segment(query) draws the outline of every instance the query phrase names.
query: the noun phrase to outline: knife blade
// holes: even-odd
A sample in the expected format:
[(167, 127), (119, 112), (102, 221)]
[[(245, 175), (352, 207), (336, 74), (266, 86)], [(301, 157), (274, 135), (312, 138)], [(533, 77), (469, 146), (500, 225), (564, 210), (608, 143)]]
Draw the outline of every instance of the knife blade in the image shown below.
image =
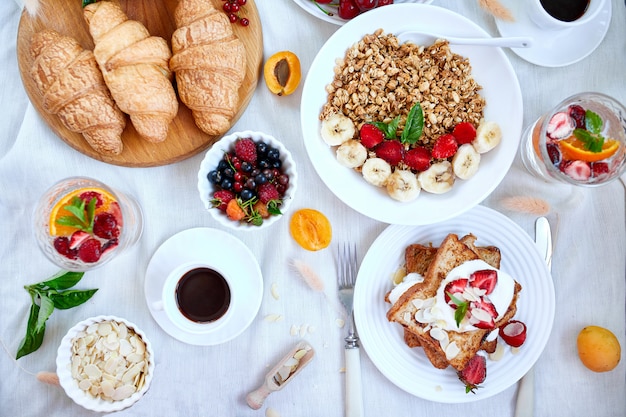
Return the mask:
[[(514, 417), (532, 417), (534, 413), (534, 365), (521, 379), (518, 391)], [(539, 217), (535, 223), (535, 242), (539, 251), (543, 256), (549, 270), (551, 270), (553, 247), (552, 234), (550, 224), (547, 218), (543, 217)]]

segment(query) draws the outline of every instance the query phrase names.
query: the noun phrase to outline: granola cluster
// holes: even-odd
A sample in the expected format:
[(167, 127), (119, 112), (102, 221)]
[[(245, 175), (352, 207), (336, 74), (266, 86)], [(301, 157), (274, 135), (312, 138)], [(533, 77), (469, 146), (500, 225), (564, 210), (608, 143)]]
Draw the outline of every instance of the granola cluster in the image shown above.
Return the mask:
[(452, 130), (456, 124), (466, 120), (477, 127), (483, 115), (486, 100), (478, 93), (481, 88), (471, 75), (471, 66), (468, 59), (452, 52), (447, 41), (440, 40), (428, 47), (414, 45), (409, 43), (399, 44), (397, 37), (392, 34), (384, 34), (381, 28), (374, 33), (367, 35), (347, 50), (345, 57), (337, 60), (334, 79), (326, 88), (328, 97), (320, 115), (320, 121), (335, 113), (342, 113), (352, 119), (358, 129), (365, 122), (376, 121), (389, 122), (400, 114), (401, 120), (398, 132), (402, 131), (408, 112), (417, 101), (421, 104), (424, 114), (424, 128), (421, 140), (424, 145), (432, 144), (437, 137)]

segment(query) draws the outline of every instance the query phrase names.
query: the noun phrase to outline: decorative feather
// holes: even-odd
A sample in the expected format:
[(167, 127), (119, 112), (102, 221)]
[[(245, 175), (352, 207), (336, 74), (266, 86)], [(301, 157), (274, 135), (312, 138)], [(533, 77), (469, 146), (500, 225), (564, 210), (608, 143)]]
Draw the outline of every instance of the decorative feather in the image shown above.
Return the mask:
[(36, 375), (37, 380), (46, 384), (59, 386), (60, 384), (59, 379), (57, 374), (52, 372), (47, 372), (41, 371), (43, 372), (38, 372)]
[(485, 10), (494, 16), (495, 18), (508, 21), (514, 21), (515, 19), (507, 8), (503, 6), (499, 0), (478, 0), (479, 5)]
[(303, 260), (293, 259), (291, 261), (291, 265), (298, 273), (300, 277), (309, 287), (315, 291), (324, 291), (324, 283), (314, 270), (307, 264)]
[(550, 205), (544, 200), (539, 198), (524, 196), (513, 196), (502, 199), (502, 205), (506, 208), (513, 211), (522, 212), (540, 216), (547, 215), (550, 211)]
[(39, 8), (39, 0), (23, 0), (24, 5), (26, 10), (31, 16), (35, 16), (38, 14)]

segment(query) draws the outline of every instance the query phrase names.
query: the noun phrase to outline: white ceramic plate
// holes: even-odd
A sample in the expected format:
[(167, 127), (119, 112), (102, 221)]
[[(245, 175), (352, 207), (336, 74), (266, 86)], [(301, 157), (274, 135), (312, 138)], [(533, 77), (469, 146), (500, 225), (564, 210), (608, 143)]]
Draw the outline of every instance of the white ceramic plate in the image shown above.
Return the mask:
[(518, 0), (501, 0), (503, 5), (508, 8), (516, 20), (513, 23), (496, 19), (496, 24), (501, 36), (529, 36), (534, 38), (533, 46), (528, 48), (516, 48), (510, 49), (523, 59), (536, 65), (548, 67), (560, 67), (573, 64), (583, 59), (589, 55), (597, 48), (604, 38), (610, 25), (611, 17), (611, 1), (605, 2), (605, 6), (596, 18), (578, 27), (561, 31), (548, 31), (539, 29), (530, 19), (523, 9), (523, 2)]
[[(154, 319), (166, 333), (183, 342), (194, 345), (217, 345), (233, 339), (245, 331), (255, 318), (261, 305), (263, 290), (263, 281), (260, 268), (253, 254), (245, 244), (230, 234), (220, 230), (208, 228), (194, 228), (180, 232), (164, 242), (153, 255), (147, 268), (145, 282), (145, 296), (148, 307)], [(232, 297), (233, 314), (229, 315), (226, 322), (211, 332), (203, 333), (192, 333), (183, 331), (173, 323), (162, 309), (155, 308), (155, 303), (161, 301), (163, 285), (168, 275), (179, 265), (193, 262), (203, 262), (237, 279), (232, 280), (232, 293), (237, 295)]]
[[(154, 374), (155, 364), (154, 353), (150, 342), (143, 331), (134, 324), (122, 318), (114, 316), (96, 316), (82, 321), (73, 326), (67, 333), (62, 340), (57, 352), (56, 365), (60, 384), (68, 396), (75, 402), (85, 408), (94, 411), (104, 413), (109, 413), (122, 410), (131, 406), (142, 398), (149, 388)], [(148, 370), (145, 378), (143, 387), (131, 396), (123, 400), (117, 401), (109, 401), (91, 396), (81, 389), (71, 374), (72, 340), (78, 333), (84, 330), (89, 326), (95, 323), (105, 322), (103, 321), (114, 321), (118, 323), (124, 323), (126, 327), (131, 329), (141, 338), (145, 345), (148, 363)]]
[[(320, 4), (321, 7), (333, 14), (330, 16), (320, 10), (312, 0), (294, 0), (300, 7), (312, 15), (326, 21), (338, 25), (346, 24), (347, 20), (340, 18), (337, 12), (337, 6), (326, 4)], [(409, 3), (416, 3), (427, 4), (432, 3), (433, 0), (394, 0), (394, 4)], [(338, 0), (332, 1), (337, 4)]]
[(301, 120), (304, 141), (309, 157), (320, 177), (334, 194), (355, 210), (369, 217), (385, 223), (415, 225), (429, 224), (451, 218), (473, 207), (489, 195), (506, 174), (515, 157), (521, 135), (523, 107), (520, 87), (515, 73), (503, 51), (499, 48), (463, 46), (452, 46), (453, 51), (469, 58), (473, 69), (474, 78), (484, 89), (480, 92), (486, 100), (485, 119), (499, 123), (503, 133), (503, 139), (495, 149), (483, 155), (478, 173), (468, 181), (458, 180), (451, 191), (445, 194), (437, 195), (422, 192), (417, 199), (409, 203), (397, 202), (388, 196), (385, 189), (372, 186), (365, 181), (360, 174), (339, 164), (336, 159), (334, 150), (323, 141), (320, 134), (321, 124), (318, 117), (327, 98), (325, 87), (333, 80), (335, 60), (344, 57), (346, 50), (365, 35), (382, 28), (389, 33), (397, 33), (410, 28), (437, 33), (445, 31), (444, 35), (489, 37), (486, 32), (464, 17), (441, 7), (418, 4), (393, 4), (365, 13), (338, 29), (322, 48), (312, 63), (304, 85), (301, 106)]
[[(505, 216), (483, 206), (478, 206), (452, 220), (423, 227), (414, 227), (393, 225), (384, 230), (372, 245), (362, 261), (356, 283), (354, 304), (356, 325), (363, 345), (368, 355), (375, 365), (390, 381), (409, 393), (422, 398), (443, 403), (460, 403), (481, 400), (501, 392), (519, 380), (534, 364), (544, 349), (552, 328), (555, 309), (555, 299), (553, 283), (549, 272), (534, 243), (522, 229)], [(420, 348), (411, 349), (404, 343), (402, 326), (389, 322), (385, 317), (390, 305), (384, 301), (384, 295), (393, 287), (391, 275), (404, 263), (404, 250), (410, 243), (431, 243), (437, 247), (449, 232), (461, 236), (471, 232), (478, 238), (477, 245), (494, 245), (500, 248), (502, 255), (501, 270), (510, 274), (522, 285), (516, 317), (527, 325), (527, 338), (517, 354), (513, 354), (507, 345), (501, 361), (487, 361), (487, 379), (474, 394), (465, 394), (465, 388), (452, 368), (441, 370), (433, 367)]]

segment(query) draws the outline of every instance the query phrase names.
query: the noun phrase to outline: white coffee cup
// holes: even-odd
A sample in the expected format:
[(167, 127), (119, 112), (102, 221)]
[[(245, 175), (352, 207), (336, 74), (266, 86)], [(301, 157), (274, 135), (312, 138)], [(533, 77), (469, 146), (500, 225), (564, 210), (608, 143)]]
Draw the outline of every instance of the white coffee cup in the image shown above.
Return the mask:
[[(588, 0), (586, 9), (581, 16), (574, 20), (570, 21), (559, 20), (559, 19), (551, 15), (542, 4), (542, 0), (524, 0), (530, 19), (540, 28), (548, 30), (561, 30), (568, 29), (582, 25), (597, 17), (600, 12), (605, 6), (605, 2), (611, 0)], [(544, 0), (544, 2), (549, 1), (550, 0)]]
[[(154, 302), (151, 307), (155, 310), (162, 310), (177, 327), (184, 331), (192, 333), (208, 333), (219, 329), (227, 320), (232, 313), (233, 297), (232, 287), (229, 282), (228, 276), (213, 266), (195, 262), (181, 265), (172, 270), (166, 279), (163, 287), (161, 300)], [(206, 287), (199, 290), (191, 285), (206, 285), (204, 284), (195, 284), (190, 280), (195, 280), (199, 283), (216, 283), (210, 288)], [(206, 301), (213, 296), (213, 302)], [(190, 294), (185, 297), (181, 294)]]

